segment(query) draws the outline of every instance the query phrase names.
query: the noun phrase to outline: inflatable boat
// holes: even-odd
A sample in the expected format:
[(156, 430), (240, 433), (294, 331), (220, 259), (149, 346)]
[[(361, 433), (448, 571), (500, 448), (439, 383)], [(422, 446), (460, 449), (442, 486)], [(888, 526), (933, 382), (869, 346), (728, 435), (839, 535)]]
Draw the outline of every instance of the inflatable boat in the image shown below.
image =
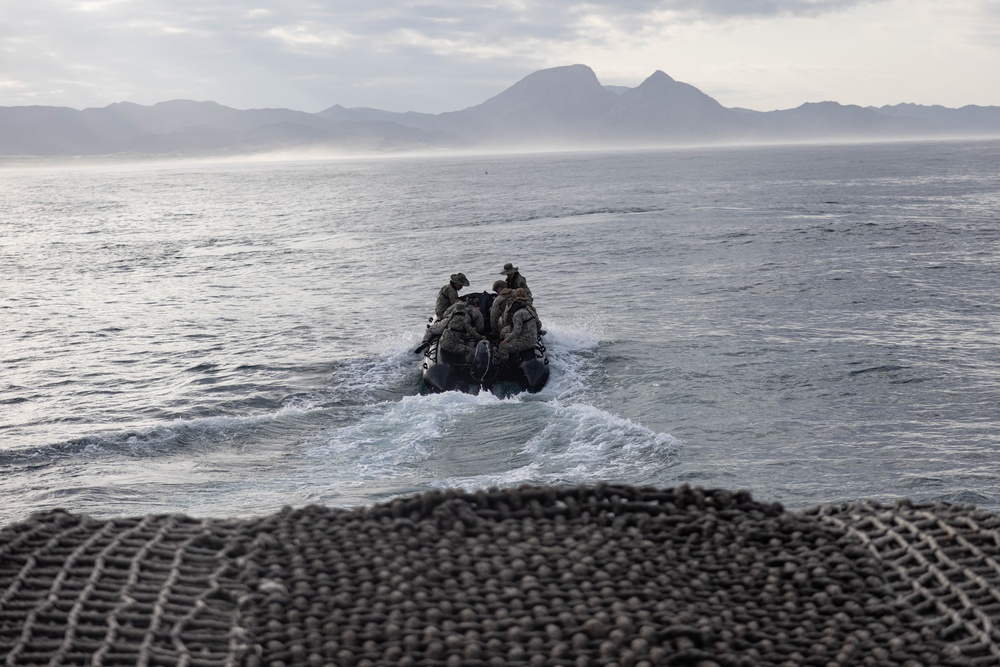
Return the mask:
[[(522, 391), (537, 392), (543, 388), (549, 377), (549, 362), (543, 342), (544, 331), (541, 331), (533, 348), (523, 351), (516, 357), (501, 363), (496, 345), (489, 340), (482, 340), (477, 344), (472, 365), (465, 364), (460, 357), (440, 348), (440, 332), (435, 331), (433, 317), (417, 352), (422, 352), (421, 367), (423, 390), (433, 393), (453, 391), (475, 394), (484, 389), (500, 395), (508, 395)], [(462, 301), (478, 300), (481, 312), (486, 313), (487, 327), (489, 308), (494, 296), (489, 293), (474, 293), (462, 297)]]

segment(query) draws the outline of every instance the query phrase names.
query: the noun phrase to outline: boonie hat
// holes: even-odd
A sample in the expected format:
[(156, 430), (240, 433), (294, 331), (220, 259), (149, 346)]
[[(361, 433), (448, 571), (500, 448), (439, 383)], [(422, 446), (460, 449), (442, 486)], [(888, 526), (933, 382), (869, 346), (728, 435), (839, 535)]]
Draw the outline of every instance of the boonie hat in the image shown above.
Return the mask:
[(518, 268), (514, 267), (512, 263), (506, 263), (503, 268), (501, 272), (503, 274), (510, 275), (514, 273), (518, 272)]
[(465, 273), (457, 273), (451, 275), (450, 280), (463, 286), (470, 286), (470, 283), (464, 274)]

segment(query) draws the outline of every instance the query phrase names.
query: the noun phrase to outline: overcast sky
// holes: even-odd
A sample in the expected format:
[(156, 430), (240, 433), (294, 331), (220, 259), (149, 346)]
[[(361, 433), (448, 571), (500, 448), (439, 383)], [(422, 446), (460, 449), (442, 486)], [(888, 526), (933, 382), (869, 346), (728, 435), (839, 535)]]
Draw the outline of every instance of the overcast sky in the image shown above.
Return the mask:
[(211, 100), (237, 108), (281, 107), (316, 112), (335, 104), (439, 113), (479, 104), (537, 69), (578, 63), (591, 66), (603, 84), (635, 86), (657, 69), (700, 89), (725, 105), (765, 111), (825, 100), (868, 106), (899, 103), (1000, 105), (1000, 2), (993, 0), (499, 0), (476, 3), (465, 0), (7, 0), (0, 15), (0, 106), (40, 104), (86, 108), (124, 101), (148, 104), (174, 99)]

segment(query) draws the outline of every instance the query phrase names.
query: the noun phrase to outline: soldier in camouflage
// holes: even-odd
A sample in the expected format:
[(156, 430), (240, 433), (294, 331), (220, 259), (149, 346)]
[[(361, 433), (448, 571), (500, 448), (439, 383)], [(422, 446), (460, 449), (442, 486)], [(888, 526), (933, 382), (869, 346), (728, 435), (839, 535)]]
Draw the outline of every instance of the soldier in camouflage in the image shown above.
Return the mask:
[(465, 305), (468, 314), (472, 322), (474, 329), (480, 334), (484, 333), (485, 321), (483, 316), (479, 308), (478, 300), (460, 301), (457, 304), (453, 305), (446, 310), (442, 318), (444, 320), (448, 319), (459, 304)]
[(513, 314), (513, 309), (516, 299), (522, 302), (523, 307), (527, 308), (535, 319), (539, 332), (542, 330), (542, 325), (537, 313), (533, 305), (533, 300), (528, 291), (522, 288), (518, 288), (510, 293), (503, 307), (503, 311), (500, 315), (498, 323), (500, 336), (501, 338), (509, 333), (512, 325), (511, 318)]
[(437, 296), (435, 307), (435, 316), (439, 319), (443, 319), (445, 311), (459, 301), (458, 291), (470, 285), (469, 281), (463, 273), (457, 273), (450, 276), (450, 281), (446, 286), (442, 287)]
[(530, 297), (531, 293), (525, 278), (520, 274), (518, 268), (513, 266), (512, 263), (506, 263), (500, 273), (506, 275), (506, 286), (511, 289), (516, 289), (520, 288), (525, 289)]
[[(495, 335), (499, 336), (503, 325), (502, 318), (510, 298), (514, 291), (503, 286), (499, 291), (490, 308), (490, 314), (491, 332)], [(503, 281), (497, 281), (504, 284)]]
[(475, 346), (469, 341), (477, 341), (484, 338), (473, 326), (468, 306), (463, 302), (458, 302), (451, 311), (446, 327), (440, 338), (440, 349), (460, 356), (463, 364), (472, 365), (475, 354)]
[(520, 353), (533, 348), (538, 340), (538, 318), (526, 295), (522, 290), (518, 289), (514, 293), (506, 312), (510, 325), (504, 328), (504, 334), (499, 346), (500, 359), (504, 362), (517, 358)]

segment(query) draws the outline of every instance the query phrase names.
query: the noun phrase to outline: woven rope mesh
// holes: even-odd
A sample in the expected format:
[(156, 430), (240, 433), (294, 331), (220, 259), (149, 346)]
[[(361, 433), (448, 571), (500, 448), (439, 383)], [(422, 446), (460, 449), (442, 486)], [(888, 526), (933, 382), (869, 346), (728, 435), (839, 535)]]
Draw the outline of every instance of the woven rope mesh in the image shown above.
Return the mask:
[(851, 504), (794, 512), (755, 502), (744, 492), (599, 486), (574, 488), (531, 487), (478, 493), (434, 492), (354, 511), (309, 507), (249, 520), (198, 520), (176, 515), (101, 521), (55, 510), (0, 530), (0, 652), (7, 665), (444, 665), (689, 665), (703, 667), (757, 665), (1000, 665), (1000, 520), (966, 505)]

